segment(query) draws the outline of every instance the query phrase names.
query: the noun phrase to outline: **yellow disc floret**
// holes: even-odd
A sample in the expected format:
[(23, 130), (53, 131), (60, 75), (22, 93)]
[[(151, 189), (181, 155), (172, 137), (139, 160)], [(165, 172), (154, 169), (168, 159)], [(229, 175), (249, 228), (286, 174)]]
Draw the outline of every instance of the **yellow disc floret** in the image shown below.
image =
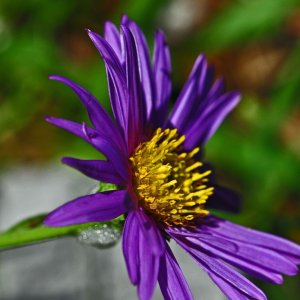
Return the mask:
[(209, 196), (213, 194), (213, 187), (208, 187), (208, 176), (211, 172), (210, 170), (202, 172), (200, 170), (203, 164), (195, 160), (194, 156), (199, 152), (199, 148), (195, 148), (190, 152), (181, 152), (185, 136), (179, 136), (176, 129), (171, 130), (169, 129), (163, 130), (159, 128), (154, 134), (152, 139), (139, 145), (130, 159), (133, 171), (133, 186), (141, 206), (156, 219), (168, 225), (180, 225), (185, 226), (192, 225), (195, 218), (203, 217), (207, 215), (208, 211), (204, 209), (204, 205)]

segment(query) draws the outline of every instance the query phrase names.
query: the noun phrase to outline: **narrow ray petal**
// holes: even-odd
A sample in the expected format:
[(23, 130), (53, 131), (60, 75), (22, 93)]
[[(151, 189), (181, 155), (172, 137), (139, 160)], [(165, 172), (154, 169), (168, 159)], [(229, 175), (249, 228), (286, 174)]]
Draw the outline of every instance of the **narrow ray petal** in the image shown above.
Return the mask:
[(298, 256), (292, 254), (288, 254), (285, 252), (281, 252), (281, 255), (285, 257), (289, 260), (293, 262), (294, 264), (299, 265), (300, 265), (300, 258), (299, 254)]
[(110, 66), (120, 74), (120, 75), (123, 74), (123, 69), (119, 59), (114, 50), (108, 42), (102, 37), (98, 34), (90, 30), (86, 30), (90, 38), (98, 50), (103, 59), (105, 63), (106, 64)]
[(155, 107), (155, 114), (154, 116), (157, 126), (162, 126), (166, 117), (168, 109), (168, 101), (170, 97), (171, 93), (172, 86), (171, 79), (171, 66), (170, 51), (167, 45), (164, 34), (160, 31), (157, 31), (155, 37), (154, 51), (153, 62), (153, 71), (156, 88), (156, 99), (153, 99)]
[(151, 248), (155, 245), (155, 240), (151, 240), (151, 237), (146, 235), (144, 231), (140, 230), (139, 233), (139, 245), (138, 243), (139, 251), (139, 257), (140, 265), (139, 263), (140, 271), (140, 278), (138, 286), (138, 292), (140, 300), (150, 300), (154, 292), (157, 281), (160, 262), (160, 255), (153, 253)]
[(217, 99), (218, 98), (224, 93), (225, 87), (224, 80), (221, 78), (220, 78), (215, 81), (215, 82), (208, 93), (207, 98), (209, 99), (213, 99), (213, 98)]
[(181, 228), (180, 230), (169, 228), (165, 229), (169, 234), (182, 237), (192, 238), (193, 242), (202, 248), (204, 242), (207, 247), (212, 247), (217, 250), (213, 253), (220, 251), (229, 259), (227, 255), (232, 256), (230, 260), (240, 259), (244, 260), (273, 273), (280, 273), (292, 276), (297, 274), (298, 270), (296, 265), (299, 264), (300, 252), (300, 246), (294, 243), (279, 237), (240, 226), (210, 215), (198, 223), (199, 228), (187, 229)]
[(250, 298), (244, 294), (235, 287), (229, 283), (222, 279), (222, 278), (211, 272), (207, 273), (210, 277), (220, 289), (228, 299), (229, 300), (253, 300), (253, 298)]
[(199, 55), (196, 60), (193, 67), (188, 79), (185, 84), (177, 100), (176, 101), (169, 118), (170, 123), (175, 127), (180, 129), (181, 133), (183, 128), (184, 124), (187, 120), (189, 115), (192, 110), (195, 110), (196, 101), (198, 100), (198, 93), (200, 89), (198, 85), (199, 77), (204, 66), (207, 65), (205, 59), (204, 55)]
[(104, 222), (115, 218), (123, 214), (131, 209), (131, 205), (130, 201), (127, 197), (126, 191), (110, 191), (108, 192), (98, 193), (78, 198), (67, 203), (54, 210), (54, 211), (47, 216), (44, 222), (47, 226), (55, 227), (66, 226), (77, 224), (92, 222)]
[(217, 105), (212, 104), (212, 105), (207, 107), (203, 112), (203, 114), (198, 115), (197, 120), (194, 121), (192, 126), (185, 131), (186, 139), (184, 146), (188, 150), (192, 149), (198, 145), (203, 145), (213, 135), (225, 118), (240, 101), (240, 97), (238, 93), (230, 93), (221, 97), (219, 101), (217, 101)]
[(125, 51), (125, 61), (127, 84), (128, 91), (130, 99), (128, 109), (128, 119), (127, 136), (129, 151), (130, 154), (141, 140), (142, 134), (144, 129), (145, 115), (145, 111), (143, 93), (141, 88), (141, 84), (139, 76), (138, 63), (138, 57), (137, 50), (132, 33), (126, 26), (121, 26), (122, 35)]
[(109, 115), (104, 108), (93, 95), (86, 90), (82, 87), (70, 80), (64, 77), (56, 75), (49, 76), (50, 79), (59, 81), (65, 84), (71, 88), (78, 96), (86, 108), (90, 119), (95, 128), (99, 131), (99, 133), (114, 141), (117, 145), (124, 148), (124, 143), (122, 143), (122, 137), (119, 131)]
[(168, 125), (177, 128), (182, 134), (186, 135), (186, 140), (184, 145), (187, 150), (190, 150), (197, 146), (202, 145), (212, 136), (228, 113), (236, 106), (239, 101), (239, 97), (237, 93), (222, 94), (224, 86), (223, 80), (219, 79), (213, 83), (214, 76), (214, 72), (213, 68), (208, 66), (207, 62), (204, 55), (199, 55), (196, 61), (189, 77), (184, 87), (177, 100), (169, 118)]
[(205, 56), (201, 54), (196, 60), (190, 75), (176, 102), (169, 119), (169, 123), (173, 126), (179, 129), (182, 134), (186, 134), (190, 127), (203, 115), (205, 111), (214, 101), (216, 99), (222, 95), (223, 89), (222, 91), (223, 85), (222, 80), (217, 80), (214, 84), (214, 69), (212, 66), (208, 66)]
[(118, 185), (125, 185), (125, 181), (114, 168), (114, 166), (110, 162), (102, 160), (84, 160), (68, 157), (62, 159), (63, 163), (78, 170), (87, 176), (92, 178), (101, 182), (109, 182)]
[[(262, 264), (262, 259), (259, 254), (258, 262), (255, 261), (255, 257), (251, 257), (250, 253), (247, 258), (239, 254), (239, 245), (237, 245), (235, 241), (231, 241), (220, 237), (215, 237), (208, 234), (210, 233), (204, 233), (200, 231), (196, 233), (191, 232), (188, 230), (180, 230), (180, 231), (168, 228), (169, 233), (186, 239), (194, 245), (192, 246), (201, 251), (203, 251), (212, 255), (218, 257), (237, 268), (259, 279), (276, 284), (281, 284), (283, 280), (282, 276), (279, 274), (282, 270), (282, 266), (277, 266), (276, 260), (271, 265), (276, 272), (272, 271), (268, 264)], [(282, 263), (288, 266), (288, 270), (295, 271), (295, 266), (281, 256), (280, 256), (272, 251), (273, 258), (277, 259), (279, 256), (278, 264)], [(262, 249), (262, 257), (267, 249)], [(287, 270), (284, 268), (283, 273)]]
[(191, 292), (189, 287), (181, 270), (171, 250), (167, 244), (165, 255), (162, 256), (158, 278), (159, 284), (163, 295), (165, 300), (170, 300), (181, 299), (190, 300), (194, 299)]
[(148, 120), (152, 111), (153, 103), (153, 99), (156, 99), (152, 69), (149, 50), (145, 37), (143, 33), (136, 23), (131, 20), (123, 17), (122, 24), (128, 27), (133, 35), (138, 56), (138, 65), (139, 73), (144, 95), (145, 102), (146, 114)]
[(133, 284), (137, 284), (138, 288), (139, 299), (144, 300), (150, 300), (153, 294), (156, 285), (158, 274), (161, 258), (165, 251), (166, 246), (161, 234), (155, 224), (143, 213), (138, 210), (136, 210), (129, 213), (127, 217), (124, 230), (123, 247), (123, 251), (129, 276)]
[(87, 140), (88, 141), (97, 149), (107, 157), (109, 161), (113, 164), (115, 169), (122, 177), (125, 181), (129, 178), (129, 171), (128, 164), (126, 156), (126, 152), (124, 153), (123, 153), (113, 145), (105, 138), (100, 135), (97, 131), (93, 129), (88, 127), (84, 124), (83, 125), (83, 131)]
[(165, 251), (165, 243), (160, 231), (159, 230), (154, 220), (147, 216), (143, 210), (138, 210), (136, 214), (138, 219), (140, 223), (141, 230), (144, 232), (144, 236), (147, 236), (152, 242), (151, 247), (153, 252), (157, 255), (162, 255)]
[(128, 107), (129, 97), (125, 79), (121, 76), (113, 69), (106, 65), (106, 69), (108, 85), (110, 101), (113, 112), (119, 126), (123, 130), (123, 134), (125, 137), (127, 143), (127, 138), (126, 134), (128, 126)]
[[(298, 270), (295, 264), (290, 261), (281, 255), (274, 251), (246, 243), (234, 242), (236, 249), (235, 251), (231, 251), (224, 248), (224, 243), (222, 246), (216, 237), (215, 239), (206, 240), (205, 243), (213, 247), (231, 255), (233, 259), (236, 258), (240, 258), (246, 260), (250, 262), (273, 272), (285, 274), (291, 276), (297, 274)], [(200, 240), (205, 241), (205, 237)]]
[[(246, 257), (240, 256), (236, 253), (239, 249), (236, 244), (233, 251), (232, 249), (228, 250), (226, 248), (227, 242), (221, 239), (216, 242), (210, 239), (202, 236), (197, 239), (195, 238), (188, 238), (195, 246), (199, 248), (199, 251), (203, 250), (208, 252), (218, 257), (237, 268), (259, 279), (269, 282), (277, 284), (282, 284), (283, 280), (282, 276), (279, 274), (282, 267), (275, 268), (275, 272), (271, 270), (274, 268), (269, 268), (267, 264), (256, 263), (254, 258), (249, 255), (250, 260)], [(284, 261), (284, 263), (289, 265), (288, 267), (294, 268), (288, 261)], [(280, 261), (278, 261), (278, 265), (282, 261), (282, 257), (280, 257)], [(259, 258), (260, 262), (263, 259)], [(221, 248), (223, 244), (223, 249)], [(271, 264), (274, 266), (274, 263)], [(263, 257), (263, 251), (262, 254)]]
[(116, 53), (106, 40), (96, 33), (88, 30), (88, 34), (94, 44), (98, 50), (104, 61), (106, 66), (109, 88), (110, 98), (114, 114), (121, 128), (126, 129), (128, 120), (128, 99), (126, 83), (126, 75)]
[(83, 131), (83, 127), (82, 124), (69, 120), (48, 116), (44, 118), (47, 122), (53, 125), (63, 129), (70, 132), (75, 135), (86, 141), (91, 144), (92, 144), (87, 138)]
[(186, 241), (175, 239), (196, 261), (207, 273), (213, 273), (226, 281), (246, 295), (251, 298), (251, 297), (258, 300), (266, 300), (266, 297), (263, 292), (247, 279), (240, 274), (236, 271), (230, 268), (230, 267), (223, 263), (213, 256), (208, 255), (201, 251), (194, 249), (190, 243)]
[(108, 21), (104, 23), (104, 37), (113, 49), (115, 52), (120, 62), (122, 62), (122, 52), (120, 38), (120, 34), (118, 30), (114, 24), (112, 22)]
[(255, 245), (262, 246), (262, 247), (272, 249), (279, 253), (284, 254), (293, 255), (300, 258), (300, 246), (290, 241), (280, 237), (270, 234), (247, 228), (213, 216), (210, 216), (206, 221), (209, 225), (209, 229), (212, 234), (218, 235), (235, 240)]
[(124, 257), (127, 268), (128, 274), (132, 284), (137, 285), (139, 281), (139, 263), (140, 265), (139, 256), (139, 247), (136, 246), (139, 244), (139, 224), (135, 211), (131, 211), (126, 218), (125, 225), (124, 224), (122, 243)]
[(50, 117), (46, 117), (46, 121), (56, 126), (64, 129), (78, 136), (90, 144), (107, 157), (115, 167), (115, 169), (122, 177), (126, 181), (128, 178), (128, 164), (126, 158), (126, 153), (121, 153), (120, 150), (115, 148), (115, 146), (110, 143), (106, 138), (102, 136), (95, 130), (87, 126), (85, 123), (81, 124), (71, 121), (59, 118)]

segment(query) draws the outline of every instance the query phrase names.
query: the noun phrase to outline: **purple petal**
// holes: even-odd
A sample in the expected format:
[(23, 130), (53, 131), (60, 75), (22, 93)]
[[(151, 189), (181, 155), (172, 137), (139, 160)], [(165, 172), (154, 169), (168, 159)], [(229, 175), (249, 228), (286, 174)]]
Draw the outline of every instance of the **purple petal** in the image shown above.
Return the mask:
[(139, 281), (139, 264), (140, 266), (139, 257), (139, 247), (137, 246), (139, 243), (139, 223), (136, 216), (136, 213), (133, 211), (127, 215), (123, 231), (123, 239), (122, 244), (123, 248), (123, 252), (128, 273), (132, 284), (137, 285)]
[(90, 38), (100, 53), (105, 63), (106, 64), (121, 74), (123, 74), (123, 69), (119, 59), (115, 52), (109, 43), (102, 37), (98, 34), (90, 30), (86, 30)]
[(249, 300), (253, 299), (248, 297), (233, 286), (224, 280), (222, 278), (211, 272), (207, 274), (210, 276), (210, 277), (220, 289), (226, 296), (229, 300)]
[(164, 254), (166, 245), (160, 232), (155, 223), (154, 223), (140, 210), (136, 210), (129, 213), (127, 217), (124, 229), (123, 247), (123, 251), (129, 276), (132, 282), (138, 286), (139, 299), (146, 300), (151, 299), (156, 285), (159, 267), (162, 255)]
[(205, 65), (205, 71), (207, 67), (207, 64), (204, 55), (199, 55), (196, 60), (190, 75), (179, 96), (175, 103), (174, 107), (169, 118), (170, 123), (175, 127), (179, 129), (183, 133), (183, 126), (188, 120), (189, 114), (190, 116), (191, 111), (195, 110), (195, 105), (199, 102), (199, 98), (198, 91), (202, 88), (198, 86), (199, 77)]
[(136, 23), (131, 20), (127, 18), (123, 18), (122, 24), (128, 27), (133, 35), (137, 52), (139, 74), (143, 89), (145, 101), (146, 115), (148, 120), (152, 111), (153, 102), (156, 97), (154, 86), (154, 82), (153, 77), (149, 51), (147, 43), (145, 37), (143, 33)]
[(171, 64), (170, 51), (165, 39), (163, 32), (157, 31), (155, 38), (154, 50), (153, 63), (153, 71), (156, 88), (156, 99), (152, 99), (152, 101), (155, 101), (155, 115), (154, 115), (157, 126), (162, 126), (167, 114), (168, 106), (168, 101), (170, 97), (171, 93), (172, 86), (171, 77)]
[(126, 76), (120, 61), (119, 60), (117, 55), (107, 41), (98, 34), (88, 30), (88, 34), (94, 44), (100, 53), (105, 63), (106, 67), (109, 86), (109, 91), (112, 107), (115, 117), (121, 128), (126, 129), (128, 120), (128, 97), (126, 83)]
[(126, 71), (127, 85), (129, 96), (130, 102), (129, 100), (128, 120), (127, 137), (129, 149), (130, 154), (137, 146), (140, 143), (144, 127), (145, 117), (145, 110), (142, 90), (139, 76), (137, 51), (133, 36), (130, 30), (125, 26), (121, 26), (122, 37), (125, 50), (125, 63)]
[[(280, 273), (292, 276), (298, 273), (298, 268), (290, 261), (274, 251), (253, 245), (237, 242), (233, 242), (236, 247), (236, 251), (231, 251), (227, 249), (224, 249), (224, 245), (215, 242), (220, 238), (214, 238), (208, 241), (204, 242), (211, 246), (212, 246), (216, 249), (218, 249), (231, 255), (233, 259), (240, 258), (276, 273)], [(205, 239), (200, 238), (203, 242)]]
[(207, 95), (207, 98), (210, 99), (216, 99), (220, 97), (224, 92), (225, 88), (224, 80), (221, 78), (219, 79), (217, 79), (211, 88)]
[(182, 299), (188, 300), (192, 300), (193, 298), (192, 294), (183, 274), (171, 250), (167, 244), (165, 255), (162, 256), (158, 278), (159, 284), (163, 295), (165, 300)]
[(300, 256), (296, 256), (291, 254), (283, 253), (280, 254), (285, 257), (289, 260), (291, 261), (296, 265), (300, 265)]
[(240, 94), (233, 92), (224, 95), (219, 99), (213, 103), (204, 110), (202, 115), (199, 115), (197, 120), (193, 120), (193, 125), (184, 133), (186, 136), (186, 140), (184, 146), (188, 150), (192, 149), (198, 145), (203, 145), (212, 136), (228, 114), (232, 111), (233, 108), (237, 105), (240, 100)]
[(44, 118), (47, 122), (58, 127), (70, 132), (75, 135), (81, 138), (89, 143), (91, 143), (87, 138), (83, 131), (83, 127), (82, 124), (72, 121), (60, 118), (52, 117), (48, 116)]
[(270, 234), (247, 228), (213, 216), (211, 215), (207, 221), (215, 225), (213, 226), (209, 225), (209, 229), (212, 234), (239, 241), (254, 245), (260, 246), (271, 249), (282, 254), (292, 255), (296, 257), (300, 258), (300, 246), (290, 241), (280, 237)]
[(108, 192), (98, 193), (78, 198), (67, 203), (56, 209), (48, 215), (44, 221), (45, 225), (52, 227), (68, 226), (71, 225), (92, 222), (102, 222), (111, 220), (121, 215), (130, 210), (131, 203), (127, 196), (127, 191), (110, 191)]
[(230, 212), (237, 213), (241, 210), (241, 199), (239, 195), (234, 191), (230, 189), (218, 185), (214, 185), (214, 191), (213, 195), (210, 196), (208, 201), (207, 202), (207, 207), (213, 209), (221, 210)]
[[(279, 238), (280, 242), (277, 248), (278, 242), (273, 239), (272, 250), (268, 246), (268, 242), (266, 238), (262, 240), (254, 235), (249, 235), (253, 230), (245, 228), (241, 230), (239, 226), (212, 216), (210, 216), (200, 222), (198, 228), (189, 229), (177, 229), (167, 228), (166, 230), (170, 235), (185, 238), (191, 242), (199, 251), (209, 252), (211, 255), (216, 256), (256, 277), (276, 283), (281, 283), (282, 281), (280, 274), (284, 274), (292, 276), (297, 274), (298, 270), (297, 265), (297, 260), (291, 258), (296, 255), (287, 252), (289, 249), (285, 249), (286, 253), (282, 252), (283, 249), (282, 240), (289, 245), (292, 244), (292, 251), (294, 251), (294, 246), (300, 247), (290, 242)], [(238, 230), (231, 231), (227, 227), (229, 223), (234, 228), (238, 227)], [(269, 236), (268, 234), (259, 233), (261, 234)]]
[(87, 139), (91, 144), (108, 158), (108, 159), (113, 165), (115, 169), (122, 177), (126, 182), (129, 177), (129, 168), (127, 158), (127, 153), (122, 153), (117, 149), (107, 140), (103, 137), (95, 130), (91, 128), (87, 127), (84, 123), (83, 127), (83, 131)]
[(129, 173), (127, 158), (127, 153), (121, 153), (120, 150), (115, 148), (115, 146), (110, 143), (106, 138), (102, 136), (95, 130), (91, 128), (84, 124), (80, 124), (75, 122), (58, 118), (50, 117), (46, 117), (46, 121), (54, 125), (64, 129), (78, 136), (88, 142), (100, 152), (104, 154), (110, 161), (114, 166), (117, 171), (122, 177), (126, 182), (129, 176), (128, 171)]
[(112, 47), (116, 54), (121, 63), (122, 61), (122, 52), (120, 38), (120, 34), (118, 30), (114, 24), (108, 21), (106, 21), (104, 27), (104, 36), (108, 43)]
[(228, 263), (258, 278), (278, 284), (282, 283), (282, 276), (279, 274), (284, 274), (292, 276), (297, 274), (298, 270), (296, 264), (300, 262), (294, 254), (286, 253), (281, 253), (282, 249), (278, 251), (274, 244), (274, 249), (269, 249), (264, 241), (259, 245), (256, 244), (254, 235), (250, 238), (246, 233), (253, 230), (244, 228), (248, 239), (239, 240), (239, 236), (244, 234), (235, 232), (227, 237), (228, 229), (223, 226), (222, 231), (218, 231), (226, 221), (210, 216), (199, 223), (199, 228), (185, 229), (167, 228), (166, 231), (172, 236), (187, 240), (192, 243), (192, 247), (198, 250), (222, 259)]
[[(239, 249), (238, 245), (234, 244), (227, 247), (229, 241), (223, 240), (225, 239), (214, 240), (209, 237), (203, 237), (203, 236), (198, 239), (192, 238), (187, 239), (193, 243), (201, 251), (207, 251), (213, 255), (220, 258), (230, 264), (251, 275), (262, 280), (277, 284), (281, 284), (283, 281), (283, 277), (276, 272), (280, 272), (280, 270), (270, 271), (271, 268), (268, 268), (268, 265), (261, 265), (260, 263), (256, 263), (254, 257), (249, 254), (249, 259), (238, 254)], [(290, 268), (290, 264), (288, 261), (284, 261), (284, 264), (288, 265), (288, 268)], [(269, 253), (265, 254), (263, 251), (259, 253), (263, 256), (267, 256)], [(282, 263), (283, 258), (279, 256), (280, 260), (278, 264)], [(261, 257), (259, 257), (259, 261), (262, 261)], [(282, 269), (281, 265), (280, 267), (276, 269)], [(271, 264), (274, 265), (274, 263)]]
[(151, 240), (150, 236), (145, 235), (143, 230), (139, 230), (139, 245), (138, 243), (139, 250), (140, 272), (140, 280), (138, 286), (138, 292), (140, 300), (150, 300), (154, 292), (157, 281), (160, 262), (160, 256), (156, 254), (151, 251), (151, 247), (155, 246), (155, 240)]
[(223, 85), (221, 80), (217, 80), (213, 85), (214, 73), (214, 68), (208, 65), (204, 55), (199, 55), (195, 63), (191, 73), (185, 85), (176, 102), (169, 119), (170, 126), (178, 128), (181, 133), (185, 134), (194, 123), (202, 116), (205, 111), (221, 94)]
[(247, 279), (240, 274), (236, 271), (232, 269), (228, 266), (226, 264), (222, 263), (213, 256), (208, 255), (203, 252), (194, 249), (190, 243), (186, 241), (177, 239), (176, 240), (196, 261), (208, 274), (212, 273), (226, 281), (246, 295), (251, 298), (251, 297), (258, 300), (266, 300), (266, 297), (263, 292)]
[(224, 85), (222, 80), (217, 80), (213, 85), (214, 71), (212, 67), (208, 67), (206, 59), (203, 55), (199, 55), (195, 63), (191, 73), (184, 87), (177, 100), (169, 118), (169, 122), (168, 126), (178, 128), (180, 132), (186, 136), (186, 140), (184, 146), (186, 150), (190, 150), (199, 145), (203, 144), (212, 136), (228, 113), (236, 106), (239, 101), (239, 95), (236, 93), (223, 94), (223, 89)]
[(107, 79), (108, 83), (109, 95), (112, 108), (115, 117), (119, 125), (122, 129), (127, 143), (127, 136), (126, 136), (128, 124), (128, 109), (129, 97), (125, 79), (122, 75), (118, 74), (115, 70), (107, 66), (106, 67)]
[(48, 78), (59, 81), (67, 85), (77, 94), (81, 101), (85, 106), (88, 112), (91, 121), (93, 125), (97, 130), (102, 135), (114, 141), (118, 145), (124, 149), (124, 142), (122, 143), (123, 139), (119, 131), (114, 123), (108, 114), (103, 107), (98, 101), (95, 97), (82, 87), (70, 80), (61, 76), (53, 75)]
[(157, 255), (162, 255), (165, 251), (165, 242), (156, 224), (151, 218), (147, 216), (143, 210), (138, 210), (136, 213), (138, 219), (140, 223), (141, 230), (143, 231), (144, 235), (148, 237), (152, 242), (152, 243), (151, 247), (153, 252)]
[(62, 161), (63, 163), (68, 165), (78, 170), (87, 176), (102, 182), (109, 182), (118, 185), (125, 185), (126, 182), (124, 180), (116, 171), (111, 163), (107, 161), (101, 160), (82, 160), (68, 157), (64, 157)]

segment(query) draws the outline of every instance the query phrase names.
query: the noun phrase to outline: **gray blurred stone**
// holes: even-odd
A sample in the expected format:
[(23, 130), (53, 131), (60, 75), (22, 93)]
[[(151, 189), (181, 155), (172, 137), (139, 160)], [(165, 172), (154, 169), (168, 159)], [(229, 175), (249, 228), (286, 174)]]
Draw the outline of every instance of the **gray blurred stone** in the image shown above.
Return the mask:
[[(76, 239), (69, 238), (2, 252), (0, 254), (0, 300), (56, 300), (60, 299), (69, 300), (104, 300), (137, 299), (135, 288), (130, 284), (125, 267), (120, 244), (110, 249), (99, 249), (80, 244)], [(1, 174), (0, 189), (0, 230), (4, 229), (23, 218), (51, 210), (58, 205), (86, 193), (95, 183), (78, 173), (56, 165), (46, 165), (38, 167), (18, 167), (7, 170)], [(196, 299), (209, 300), (220, 300), (224, 298), (208, 277), (183, 250), (172, 244), (174, 251), (192, 289)], [(158, 288), (157, 288), (154, 299), (163, 299)]]

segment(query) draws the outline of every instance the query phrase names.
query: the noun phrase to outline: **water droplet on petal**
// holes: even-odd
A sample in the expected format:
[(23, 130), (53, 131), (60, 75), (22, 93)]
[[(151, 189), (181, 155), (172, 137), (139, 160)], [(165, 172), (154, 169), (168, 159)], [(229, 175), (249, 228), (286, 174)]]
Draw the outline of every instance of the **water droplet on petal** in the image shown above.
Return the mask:
[(121, 232), (117, 229), (106, 224), (96, 224), (86, 229), (82, 230), (79, 234), (77, 238), (80, 243), (87, 245), (96, 247), (101, 249), (106, 248), (112, 247), (113, 246), (120, 240), (121, 236)]

